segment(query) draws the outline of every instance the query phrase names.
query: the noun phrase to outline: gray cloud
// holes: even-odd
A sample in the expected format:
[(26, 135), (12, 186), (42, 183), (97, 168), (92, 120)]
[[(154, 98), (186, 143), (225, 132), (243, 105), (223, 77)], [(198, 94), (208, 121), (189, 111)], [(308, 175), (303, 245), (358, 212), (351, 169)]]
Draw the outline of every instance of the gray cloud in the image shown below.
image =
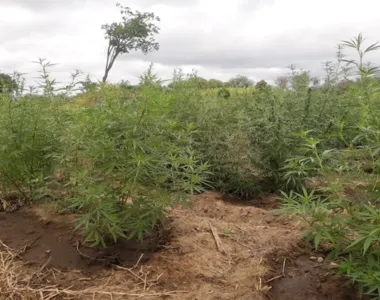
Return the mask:
[[(133, 52), (118, 59), (110, 75), (110, 80), (117, 81), (122, 79), (136, 81), (138, 76), (148, 68), (149, 62), (157, 63), (155, 69), (160, 76), (169, 79), (174, 68), (183, 67), (187, 72), (198, 68), (200, 76), (225, 80), (237, 74), (246, 75), (257, 81), (262, 78), (272, 80), (278, 76), (287, 72), (286, 67), (292, 63), (304, 69), (311, 69), (314, 74), (321, 74), (322, 61), (334, 59), (336, 45), (343, 39), (348, 39), (362, 31), (372, 42), (376, 38), (380, 23), (374, 11), (369, 9), (377, 0), (363, 0), (368, 5), (364, 8), (348, 5), (344, 14), (340, 14), (339, 0), (331, 4), (334, 11), (323, 14), (316, 12), (328, 0), (320, 0), (320, 4), (307, 5), (301, 0), (288, 0), (292, 3), (285, 7), (282, 0), (255, 1), (251, 0), (222, 1), (212, 0), (164, 0), (160, 1), (148, 0), (119, 0), (122, 4), (154, 12), (161, 17), (161, 33), (156, 37), (161, 45), (160, 50), (145, 56), (137, 52)], [(0, 21), (0, 26), (7, 29), (0, 32), (0, 67), (8, 72), (15, 70), (29, 73), (28, 78), (33, 80), (39, 67), (30, 62), (41, 56), (59, 64), (51, 71), (59, 81), (68, 80), (70, 72), (77, 68), (93, 74), (96, 79), (102, 77), (105, 58), (106, 41), (100, 28), (101, 24), (120, 20), (119, 12), (115, 5), (117, 1), (97, 0), (1, 0), (0, 7), (15, 14), (14, 18), (9, 14)], [(293, 8), (298, 3), (302, 10), (295, 17)], [(379, 53), (372, 53), (371, 60), (377, 61), (380, 57)], [(25, 17), (16, 14), (19, 7)]]
[[(178, 6), (193, 6), (197, 5), (200, 1), (201, 0), (159, 0), (161, 1), (155, 0), (134, 0), (127, 2), (129, 3), (144, 6), (144, 7), (148, 6), (148, 7), (152, 6), (157, 5)], [(125, 2), (123, 1), (118, 1), (122, 4)], [(125, 5), (129, 5), (130, 4), (123, 4)]]
[(241, 0), (241, 2), (239, 4), (239, 10), (243, 11), (241, 12), (249, 13), (261, 7), (266, 6), (272, 5), (275, 1), (276, 0), (264, 0), (266, 1), (258, 0)]
[[(210, 67), (227, 68), (262, 68), (285, 67), (291, 64), (296, 64), (302, 62), (324, 61), (334, 59), (335, 46), (339, 41), (339, 32), (328, 35), (322, 31), (303, 30), (292, 35), (286, 36), (280, 35), (274, 36), (268, 41), (262, 42), (253, 40), (249, 41), (240, 41), (232, 36), (227, 38), (217, 31), (209, 34), (201, 32), (188, 32), (178, 36), (173, 36), (169, 35), (156, 38), (161, 44), (160, 50), (149, 54), (145, 58), (162, 64), (174, 66), (181, 64), (198, 65)], [(139, 53), (133, 52), (120, 58), (122, 60), (130, 60), (131, 56), (144, 60), (144, 56)]]
[(67, 33), (68, 27), (67, 23), (62, 20), (55, 18), (49, 17), (45, 19), (38, 19), (31, 22), (21, 23), (12, 25), (12, 30), (2, 30), (0, 33), (0, 39), (4, 45), (4, 43), (10, 43), (8, 47), (13, 47), (14, 44), (23, 43), (26, 38), (30, 44), (30, 41), (41, 36), (54, 36)]
[(112, 7), (116, 5), (118, 2), (125, 6), (138, 6), (144, 8), (148, 8), (156, 5), (179, 6), (193, 6), (198, 4), (200, 0), (159, 0), (161, 1), (153, 0), (131, 0), (127, 1), (121, 0), (75, 0), (69, 1), (71, 0), (2, 0), (1, 5), (16, 6), (22, 7), (29, 10), (42, 13), (46, 13), (46, 11), (52, 11), (64, 9), (65, 10), (79, 9), (89, 5), (93, 5), (95, 4)]
[[(87, 2), (89, 0), (77, 0), (73, 1), (63, 0), (2, 0), (1, 3), (3, 5), (14, 6), (18, 6), (32, 11), (41, 12), (45, 12), (49, 10), (58, 10), (64, 8), (70, 9), (83, 7)], [(93, 1), (99, 1), (95, 0)]]

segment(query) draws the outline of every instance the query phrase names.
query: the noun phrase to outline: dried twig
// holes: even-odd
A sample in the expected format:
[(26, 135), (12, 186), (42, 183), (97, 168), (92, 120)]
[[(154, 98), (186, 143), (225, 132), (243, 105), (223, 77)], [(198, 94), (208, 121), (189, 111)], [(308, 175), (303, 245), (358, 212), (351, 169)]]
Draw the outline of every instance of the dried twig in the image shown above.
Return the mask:
[(134, 266), (135, 269), (139, 264), (141, 260), (144, 255), (144, 253), (142, 253), (139, 258), (138, 260)]
[(226, 250), (225, 250), (222, 242), (217, 232), (216, 228), (212, 226), (210, 222), (209, 221), (209, 226), (210, 228), (218, 249), (218, 251), (224, 254), (227, 254)]
[(275, 280), (283, 277), (282, 273), (281, 275), (276, 276), (266, 281), (266, 283), (268, 283)]
[(282, 270), (281, 274), (270, 279), (265, 282), (268, 283), (277, 279), (281, 278), (286, 277), (285, 274), (286, 258), (285, 256), (283, 263)]
[(142, 282), (144, 283), (145, 282), (144, 279), (132, 271), (133, 268), (127, 268), (115, 265), (112, 265), (118, 269), (124, 270), (128, 272), (134, 276), (134, 277), (138, 279)]
[(41, 234), (38, 236), (33, 240), (26, 245), (20, 250), (19, 249), (18, 254), (23, 253), (30, 247), (38, 240), (44, 235), (42, 234)]
[(286, 257), (285, 257), (283, 262), (282, 275), (284, 278), (285, 276), (285, 271), (286, 261)]
[(51, 261), (51, 257), (50, 254), (48, 258), (45, 262), (40, 268), (38, 272), (41, 273), (47, 266), (50, 262)]
[(79, 254), (84, 258), (87, 258), (91, 260), (100, 261), (106, 261), (106, 259), (102, 259), (91, 257), (83, 253), (79, 250), (79, 241), (77, 241), (76, 244), (76, 249)]

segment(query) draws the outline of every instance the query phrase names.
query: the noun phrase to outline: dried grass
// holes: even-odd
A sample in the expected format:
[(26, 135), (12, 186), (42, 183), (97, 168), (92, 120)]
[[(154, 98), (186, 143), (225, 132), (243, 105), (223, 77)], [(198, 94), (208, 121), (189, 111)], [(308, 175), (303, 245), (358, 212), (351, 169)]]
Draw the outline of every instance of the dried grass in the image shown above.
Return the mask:
[(152, 280), (148, 280), (148, 272), (142, 276), (133, 271), (137, 264), (131, 269), (118, 267), (133, 275), (137, 280), (138, 286), (143, 286), (142, 288), (138, 287), (132, 290), (126, 291), (119, 291), (114, 287), (108, 285), (110, 280), (108, 280), (104, 285), (91, 287), (81, 290), (75, 290), (70, 287), (64, 288), (57, 285), (46, 285), (41, 281), (49, 275), (53, 275), (54, 270), (46, 269), (46, 262), (39, 268), (34, 270), (25, 265), (19, 258), (21, 254), (25, 251), (26, 246), (19, 250), (15, 250), (10, 248), (0, 240), (0, 300), (29, 300), (33, 299), (46, 300), (54, 299), (58, 296), (62, 299), (95, 299), (96, 296), (108, 296), (110, 300), (119, 296), (140, 298), (147, 297), (173, 296), (188, 292), (186, 291), (149, 292), (149, 289), (157, 282), (159, 278)]
[[(170, 221), (167, 225), (172, 235), (170, 245), (163, 246), (164, 250), (157, 253), (149, 258), (149, 263), (141, 265), (140, 260), (131, 268), (113, 266), (113, 270), (98, 270), (92, 277), (74, 270), (63, 272), (49, 268), (48, 257), (36, 267), (21, 263), (21, 253), (34, 245), (30, 243), (18, 252), (0, 243), (0, 300), (59, 299), (113, 299), (158, 299), (162, 296), (178, 300), (209, 299), (267, 299), (271, 284), (267, 283), (269, 272), (272, 276), (266, 257), (278, 249), (291, 249), (298, 239), (299, 231), (292, 228), (295, 224), (284, 225), (281, 220), (265, 225), (263, 219), (271, 215), (268, 211), (254, 207), (238, 206), (231, 203), (220, 201), (220, 194), (209, 192), (194, 198), (192, 209), (176, 208), (170, 212)], [(87, 260), (95, 260), (77, 248), (78, 252)], [(274, 275), (283, 274), (286, 267), (286, 260), (281, 271)]]

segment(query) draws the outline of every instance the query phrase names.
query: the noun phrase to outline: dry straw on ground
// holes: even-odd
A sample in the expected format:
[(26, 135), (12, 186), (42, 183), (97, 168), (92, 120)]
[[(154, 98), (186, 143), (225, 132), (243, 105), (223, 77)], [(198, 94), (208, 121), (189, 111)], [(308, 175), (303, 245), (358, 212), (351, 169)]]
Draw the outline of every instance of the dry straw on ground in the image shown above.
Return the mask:
[[(87, 270), (85, 274), (81, 271), (69, 269), (65, 270), (53, 267), (53, 260), (49, 263), (49, 253), (37, 262), (26, 259), (28, 253), (37, 251), (46, 240), (45, 235), (19, 250), (14, 246), (18, 238), (15, 231), (0, 234), (8, 237), (6, 246), (4, 240), (0, 245), (0, 300), (59, 299), (164, 299), (185, 300), (202, 299), (206, 300), (217, 299), (223, 300), (236, 299), (245, 300), (252, 299), (263, 300), (270, 289), (266, 281), (282, 271), (278, 270), (274, 275), (268, 262), (268, 255), (291, 248), (298, 239), (299, 231), (285, 219), (274, 217), (270, 211), (256, 207), (223, 201), (219, 193), (206, 193), (195, 197), (190, 209), (177, 208), (168, 212), (168, 222), (167, 226), (171, 236), (170, 243), (163, 245), (162, 250), (153, 254), (145, 264), (137, 263), (131, 268), (116, 266), (106, 269)], [(82, 260), (91, 261), (83, 252)]]
[(39, 268), (33, 271), (18, 258), (25, 251), (26, 247), (20, 250), (16, 250), (12, 249), (0, 241), (0, 299), (14, 300), (12, 299), (23, 300), (35, 299), (44, 300), (54, 299), (58, 296), (68, 299), (73, 298), (95, 298), (95, 296), (107, 296), (111, 299), (116, 299), (117, 296), (132, 297), (151, 297), (172, 296), (181, 293), (187, 293), (184, 291), (150, 292), (149, 289), (156, 284), (159, 278), (153, 279), (149, 279), (146, 272), (143, 277), (133, 270), (138, 267), (138, 263), (134, 268), (125, 268), (118, 266), (116, 267), (133, 275), (138, 283), (137, 286), (143, 286), (142, 288), (138, 287), (134, 290), (126, 292), (121, 292), (115, 291), (115, 287), (109, 285), (111, 277), (109, 277), (106, 283), (101, 286), (92, 287), (81, 290), (74, 290), (69, 288), (61, 288), (56, 285), (50, 285), (42, 284), (43, 279), (50, 276), (54, 277), (54, 270), (46, 269), (47, 261)]

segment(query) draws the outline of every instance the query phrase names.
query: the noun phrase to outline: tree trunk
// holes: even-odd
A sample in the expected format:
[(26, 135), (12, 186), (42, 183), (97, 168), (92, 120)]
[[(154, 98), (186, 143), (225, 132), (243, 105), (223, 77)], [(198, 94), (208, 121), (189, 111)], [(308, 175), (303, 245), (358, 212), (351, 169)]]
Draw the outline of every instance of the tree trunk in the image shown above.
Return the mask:
[(102, 80), (103, 82), (104, 83), (105, 83), (108, 77), (110, 71), (113, 65), (117, 55), (114, 56), (110, 58), (112, 59), (109, 60), (109, 64), (106, 65), (105, 72)]
[(106, 68), (105, 73), (103, 77), (102, 82), (105, 83), (108, 77), (108, 74), (109, 72)]
[(107, 52), (106, 63), (105, 68), (105, 72), (103, 77), (102, 82), (105, 83), (108, 77), (108, 75), (110, 70), (109, 65), (111, 56), (112, 48), (111, 44), (109, 41)]

